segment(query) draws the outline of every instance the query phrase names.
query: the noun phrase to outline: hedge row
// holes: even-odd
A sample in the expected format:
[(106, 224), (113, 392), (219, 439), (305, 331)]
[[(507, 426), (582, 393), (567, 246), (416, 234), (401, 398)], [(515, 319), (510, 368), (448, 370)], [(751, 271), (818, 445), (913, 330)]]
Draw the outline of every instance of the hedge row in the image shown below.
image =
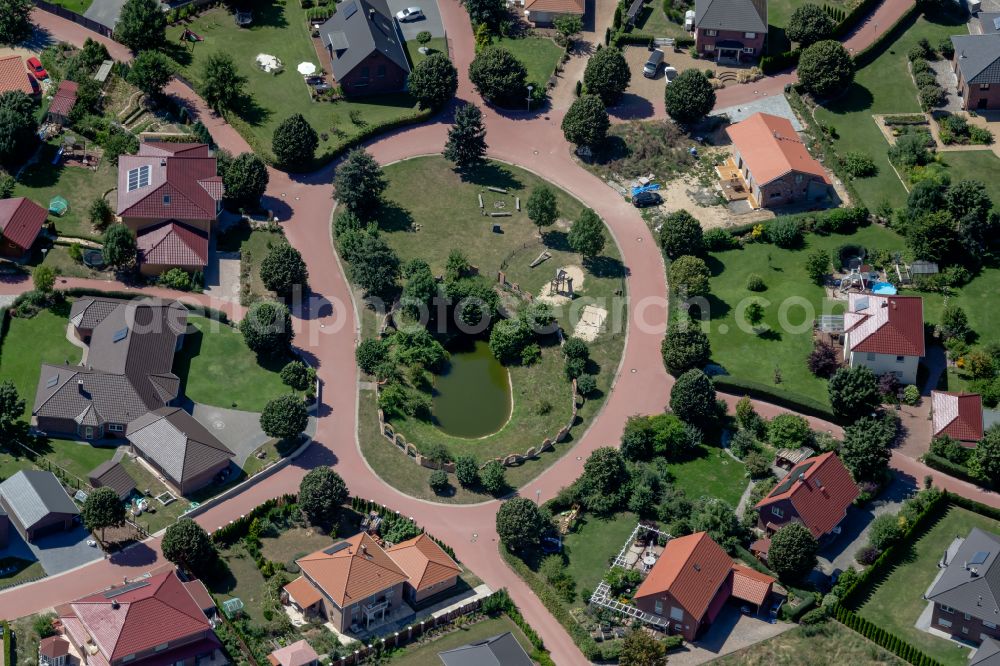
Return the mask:
[(298, 496), (294, 494), (287, 494), (276, 498), (271, 498), (258, 505), (239, 518), (215, 530), (211, 535), (214, 542), (218, 545), (225, 547), (235, 543), (246, 536), (254, 519), (264, 516), (276, 507), (296, 502)]
[(892, 42), (899, 38), (906, 29), (905, 24), (916, 16), (920, 11), (920, 3), (914, 3), (909, 8), (894, 24), (884, 33), (868, 46), (852, 56), (857, 70), (863, 67), (875, 60), (880, 55), (882, 44)]
[(991, 489), (991, 485), (986, 481), (972, 475), (968, 467), (951, 461), (935, 454), (928, 452), (923, 455), (922, 460), (927, 466), (951, 476), (955, 477), (986, 489)]
[(948, 493), (950, 503), (973, 512), (984, 515), (994, 520), (1000, 521), (1000, 508), (995, 508), (975, 501), (960, 495)]
[(612, 45), (616, 47), (620, 47), (624, 45), (650, 46), (653, 42), (654, 36), (650, 34), (642, 33), (633, 33), (619, 32), (612, 38)]
[(849, 610), (839, 603), (834, 606), (834, 616), (836, 620), (902, 659), (915, 666), (941, 666), (941, 662), (937, 661), (904, 640)]
[(776, 55), (766, 55), (761, 58), (760, 64), (760, 68), (763, 74), (768, 75), (772, 74), (797, 66), (802, 50), (803, 49), (795, 49), (793, 50), (780, 53)]
[(11, 639), (11, 630), (9, 622), (4, 620), (0, 622), (0, 628), (3, 632), (3, 663), (6, 665), (11, 665), (15, 664), (13, 657)]
[(532, 659), (538, 662), (540, 666), (556, 666), (545, 647), (542, 639), (530, 624), (528, 624), (505, 588), (501, 588), (484, 601), (482, 608), (485, 613), (490, 614), (489, 608), (496, 607), (502, 610), (523, 632), (533, 647)]
[(750, 380), (724, 375), (720, 375), (712, 378), (716, 389), (726, 393), (760, 399), (801, 413), (832, 422), (836, 420), (831, 408), (817, 401), (785, 389)]

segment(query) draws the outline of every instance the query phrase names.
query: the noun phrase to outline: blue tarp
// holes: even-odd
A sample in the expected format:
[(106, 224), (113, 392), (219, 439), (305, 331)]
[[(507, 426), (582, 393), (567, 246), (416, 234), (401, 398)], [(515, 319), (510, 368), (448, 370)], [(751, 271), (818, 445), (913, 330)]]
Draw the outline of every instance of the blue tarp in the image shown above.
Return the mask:
[(651, 191), (655, 191), (661, 188), (659, 184), (650, 184), (650, 185), (638, 187), (633, 187), (631, 191), (632, 197), (642, 192)]

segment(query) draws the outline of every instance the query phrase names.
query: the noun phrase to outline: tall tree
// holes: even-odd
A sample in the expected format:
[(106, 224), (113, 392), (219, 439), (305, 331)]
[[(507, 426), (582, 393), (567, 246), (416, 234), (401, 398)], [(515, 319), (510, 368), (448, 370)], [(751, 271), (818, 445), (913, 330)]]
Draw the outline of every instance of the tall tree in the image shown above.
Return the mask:
[(807, 90), (818, 96), (828, 96), (844, 90), (854, 79), (854, 64), (849, 53), (837, 40), (824, 40), (816, 43), (803, 50), (799, 60), (798, 71), (800, 81)]
[(670, 374), (676, 378), (689, 370), (703, 368), (709, 361), (712, 354), (708, 337), (696, 322), (687, 321), (681, 324), (674, 321), (670, 326), (661, 344), (661, 353), (665, 367)]
[(551, 188), (543, 184), (533, 189), (526, 203), (526, 211), (529, 218), (538, 228), (540, 236), (543, 228), (550, 226), (555, 222), (559, 215), (558, 206), (555, 194)]
[(298, 395), (288, 394), (271, 400), (265, 406), (260, 416), (260, 425), (262, 430), (267, 436), (285, 440), (289, 440), (299, 436), (306, 428), (308, 421), (308, 413), (304, 402)]
[(128, 46), (132, 51), (138, 53), (144, 50), (153, 50), (161, 48), (166, 44), (166, 15), (158, 0), (126, 0), (121, 10), (114, 32), (116, 41)]
[(269, 174), (263, 160), (252, 152), (246, 152), (239, 155), (230, 162), (222, 175), (225, 195), (232, 204), (238, 208), (245, 208), (253, 210), (257, 208), (269, 182)]
[(25, 410), (25, 401), (21, 399), (14, 383), (9, 380), (3, 380), (0, 384), (0, 439), (6, 442), (16, 440), (18, 430), (22, 429), (22, 421)]
[(622, 643), (619, 658), (619, 666), (662, 666), (668, 663), (663, 644), (643, 629), (635, 627), (627, 632)]
[(32, 25), (30, 19), (30, 15), (34, 5), (31, 0), (0, 0), (0, 43), (7, 45), (16, 45), (29, 38), (32, 32)]
[(668, 115), (677, 122), (683, 124), (690, 124), (699, 120), (709, 113), (715, 104), (716, 96), (714, 89), (704, 73), (696, 69), (689, 69), (684, 71), (666, 86), (665, 95), (666, 110)]
[(507, 106), (519, 105), (526, 100), (527, 91), (526, 87), (527, 71), (523, 63), (507, 50), (501, 47), (489, 46), (478, 53), (469, 66), (469, 79), (486, 101)]
[(829, 382), (828, 389), (831, 406), (836, 417), (846, 421), (853, 421), (872, 412), (881, 402), (881, 395), (878, 389), (878, 380), (873, 371), (864, 366), (857, 366), (852, 368), (848, 367), (838, 369)]
[(970, 471), (973, 475), (994, 487), (1000, 487), (1000, 426), (994, 425), (986, 430), (983, 437), (972, 454), (969, 464)]
[(126, 269), (134, 265), (137, 255), (136, 238), (134, 232), (123, 224), (112, 224), (105, 233), (103, 241), (103, 258), (108, 265), (118, 269)]
[(815, 4), (807, 3), (796, 8), (792, 13), (786, 26), (785, 33), (789, 40), (798, 44), (802, 49), (817, 42), (831, 37), (836, 26), (835, 22), (823, 8)]
[(400, 260), (395, 252), (381, 237), (360, 231), (360, 238), (353, 259), (349, 259), (349, 275), (352, 281), (362, 288), (368, 295), (380, 297), (389, 296), (391, 291), (395, 289), (400, 273)]
[(606, 106), (614, 106), (622, 97), (629, 84), (631, 74), (630, 69), (620, 49), (612, 47), (607, 47), (598, 51), (588, 59), (584, 74), (583, 83), (587, 93), (597, 95)]
[(290, 312), (285, 305), (271, 301), (257, 301), (251, 305), (246, 314), (239, 324), (239, 328), (249, 349), (260, 356), (279, 358), (286, 355), (289, 351), (294, 332), (292, 328)]
[(205, 530), (190, 518), (183, 518), (167, 527), (161, 542), (161, 550), (165, 558), (183, 570), (189, 571), (197, 575), (202, 575), (210, 571), (217, 560), (218, 554), (211, 539)]
[(445, 158), (453, 162), (459, 170), (465, 171), (481, 165), (485, 160), (487, 145), (485, 139), (486, 132), (481, 111), (475, 104), (467, 103), (459, 107), (455, 113), (454, 123), (448, 132), (448, 137), (443, 153)]
[(125, 505), (121, 500), (115, 490), (109, 487), (101, 487), (90, 493), (82, 507), (81, 514), (85, 527), (91, 532), (100, 530), (100, 542), (105, 543), (105, 530), (109, 527), (119, 527), (125, 523), (126, 517)]
[(563, 119), (561, 126), (566, 140), (578, 146), (597, 147), (605, 142), (610, 125), (610, 120), (606, 109), (602, 101), (596, 95), (584, 94), (573, 102)]
[(469, 15), (473, 27), (483, 23), (490, 29), (494, 31), (498, 29), (501, 23), (508, 15), (508, 11), (503, 0), (465, 0), (464, 4)]
[(300, 508), (312, 524), (328, 527), (333, 525), (342, 506), (348, 498), (348, 489), (343, 479), (329, 467), (322, 466), (310, 470), (303, 478), (300, 484), (298, 502)]
[(304, 170), (311, 166), (319, 140), (317, 133), (301, 114), (296, 113), (288, 117), (275, 128), (272, 138), (272, 148), (277, 162), (285, 168)]
[(710, 424), (716, 418), (718, 411), (714, 386), (708, 376), (699, 369), (692, 369), (679, 376), (671, 389), (670, 396), (670, 408), (673, 413), (686, 422), (699, 427), (703, 427)]
[(681, 209), (673, 212), (666, 216), (660, 229), (659, 234), (660, 244), (668, 258), (672, 260), (684, 255), (698, 256), (704, 252), (704, 237), (702, 228), (698, 220), (685, 210)]
[(237, 108), (240, 103), (246, 95), (245, 88), (248, 78), (240, 74), (235, 61), (229, 53), (224, 52), (212, 54), (206, 59), (202, 68), (202, 84), (200, 90), (201, 95), (211, 109), (219, 113)]
[(539, 543), (548, 524), (547, 517), (533, 501), (523, 497), (518, 497), (502, 503), (496, 515), (496, 525), (497, 533), (503, 544), (508, 550), (516, 552), (536, 547)]
[(350, 211), (363, 220), (371, 220), (382, 204), (382, 196), (388, 184), (381, 168), (372, 155), (362, 148), (351, 150), (342, 164), (337, 167), (334, 184), (338, 201)]
[(174, 72), (174, 67), (171, 60), (160, 51), (148, 50), (141, 53), (133, 60), (126, 80), (148, 96), (155, 98), (161, 96), (164, 89), (169, 82)]
[(458, 72), (446, 54), (442, 53), (433, 53), (417, 64), (411, 72), (408, 78), (408, 90), (415, 97), (422, 108), (440, 109), (454, 97), (458, 84)]
[(581, 255), (585, 261), (589, 261), (600, 255), (604, 248), (606, 241), (603, 224), (601, 220), (593, 210), (588, 208), (583, 210), (578, 219), (574, 223), (567, 236), (567, 241), (571, 249)]
[(799, 581), (815, 566), (818, 547), (816, 540), (805, 526), (800, 523), (793, 522), (782, 527), (772, 536), (770, 548), (768, 554), (768, 564), (782, 580), (793, 582)]
[(308, 269), (299, 251), (286, 242), (280, 242), (271, 247), (260, 266), (260, 277), (265, 287), (281, 296), (291, 296), (296, 288), (308, 289)]
[(21, 163), (33, 152), (37, 139), (35, 132), (37, 127), (37, 123), (34, 116), (35, 104), (24, 92), (17, 90), (0, 93), (0, 162), (7, 166), (12, 167)]
[(428, 312), (433, 299), (438, 294), (438, 287), (437, 282), (427, 262), (420, 259), (413, 259), (404, 266), (402, 273), (406, 280), (403, 291), (403, 295), (400, 300), (401, 306), (407, 314), (413, 317), (420, 317), (423, 312)]

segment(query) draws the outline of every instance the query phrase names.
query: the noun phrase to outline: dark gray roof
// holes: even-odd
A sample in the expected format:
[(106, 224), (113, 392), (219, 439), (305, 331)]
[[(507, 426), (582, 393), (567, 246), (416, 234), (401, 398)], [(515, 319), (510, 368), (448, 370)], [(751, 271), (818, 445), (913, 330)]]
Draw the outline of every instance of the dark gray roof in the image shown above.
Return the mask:
[(1000, 32), (1000, 13), (988, 13), (980, 12), (977, 16), (980, 21), (983, 33), (986, 34)]
[(990, 638), (984, 640), (971, 659), (968, 666), (1000, 666), (1000, 643)]
[(344, 0), (338, 7), (337, 13), (320, 27), (320, 37), (325, 48), (332, 48), (332, 68), (334, 77), (339, 80), (345, 77), (375, 51), (381, 52), (405, 72), (409, 72), (409, 66), (399, 30), (385, 0)]
[[(88, 323), (101, 315), (93, 330), (86, 366), (42, 365), (33, 408), (34, 416), (73, 419), (79, 424), (98, 426), (108, 422), (126, 424), (148, 411), (162, 407), (179, 395), (180, 379), (171, 372), (177, 340), (186, 328), (187, 310), (175, 301), (148, 299), (137, 301), (111, 301), (104, 299), (94, 302), (77, 312), (77, 317)], [(105, 312), (112, 303), (116, 307)]]
[(25, 529), (30, 529), (47, 516), (54, 513), (60, 514), (79, 515), (79, 509), (63, 488), (55, 475), (50, 472), (35, 470), (21, 470), (0, 484), (0, 493), (11, 513)]
[(101, 297), (83, 297), (72, 303), (70, 314), (70, 320), (76, 328), (92, 330), (112, 312), (124, 302), (120, 299)]
[(506, 633), (473, 643), (451, 650), (438, 653), (439, 658), (445, 666), (532, 666), (532, 662), (527, 654), (510, 631)]
[(157, 464), (178, 485), (184, 484), (187, 480), (232, 458), (233, 452), (187, 412), (175, 407), (164, 407), (141, 416), (129, 424), (126, 433), (129, 440), (143, 456)]
[(696, 11), (695, 26), (699, 29), (730, 30), (744, 32), (767, 33), (767, 0), (696, 0)]
[(1000, 557), (1000, 536), (974, 527), (960, 546), (927, 595), (928, 600), (954, 608), (958, 611), (994, 622), (1000, 621)]
[(965, 81), (970, 85), (983, 83), (990, 84), (1000, 83), (1000, 33), (978, 35), (962, 35), (952, 36), (951, 40), (954, 47), (959, 68)]
[(109, 460), (98, 466), (88, 474), (88, 479), (94, 488), (105, 487), (112, 488), (122, 498), (128, 496), (136, 486), (136, 483), (120, 463)]

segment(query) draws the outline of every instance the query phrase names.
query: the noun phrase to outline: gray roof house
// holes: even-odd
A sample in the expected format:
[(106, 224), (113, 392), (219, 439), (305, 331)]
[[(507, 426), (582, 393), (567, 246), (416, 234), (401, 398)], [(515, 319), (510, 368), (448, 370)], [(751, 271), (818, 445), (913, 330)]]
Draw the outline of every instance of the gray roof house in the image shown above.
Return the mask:
[(368, 95), (403, 90), (410, 68), (402, 35), (385, 0), (346, 0), (339, 5), (336, 13), (319, 28), (320, 38), (330, 58), (330, 70), (345, 95)]
[(133, 448), (185, 495), (212, 482), (216, 474), (228, 468), (234, 453), (188, 413), (178, 407), (163, 407), (140, 416), (129, 424), (126, 435)]
[(987, 638), (982, 643), (970, 660), (968, 666), (1000, 666), (1000, 642)]
[(180, 394), (180, 379), (172, 372), (173, 358), (186, 329), (187, 311), (179, 302), (154, 299), (131, 301), (111, 299), (80, 299), (71, 309), (70, 320), (78, 337), (90, 341), (85, 365), (42, 365), (32, 413), (38, 429), (44, 432), (64, 434), (90, 439), (123, 435), (127, 424), (147, 412), (171, 404)]
[(20, 470), (0, 484), (0, 505), (13, 519), (14, 524), (28, 542), (34, 542), (37, 538), (72, 527), (73, 521), (79, 514), (79, 509), (63, 488), (56, 476), (50, 472), (34, 470)]
[(1000, 109), (1000, 33), (992, 32), (988, 34), (951, 36), (951, 40), (955, 52), (951, 62), (958, 79), (958, 91), (965, 109)]
[(704, 30), (718, 30), (762, 33), (767, 34), (767, 0), (696, 0), (696, 10), (695, 27)]
[(511, 632), (507, 632), (481, 641), (474, 642), (451, 650), (437, 653), (444, 666), (532, 666), (533, 662)]
[(988, 638), (1000, 639), (1000, 536), (974, 527), (964, 540), (955, 542), (945, 555), (944, 565), (938, 577), (924, 596), (933, 604), (932, 625), (937, 629), (947, 629), (952, 634), (977, 644)]

